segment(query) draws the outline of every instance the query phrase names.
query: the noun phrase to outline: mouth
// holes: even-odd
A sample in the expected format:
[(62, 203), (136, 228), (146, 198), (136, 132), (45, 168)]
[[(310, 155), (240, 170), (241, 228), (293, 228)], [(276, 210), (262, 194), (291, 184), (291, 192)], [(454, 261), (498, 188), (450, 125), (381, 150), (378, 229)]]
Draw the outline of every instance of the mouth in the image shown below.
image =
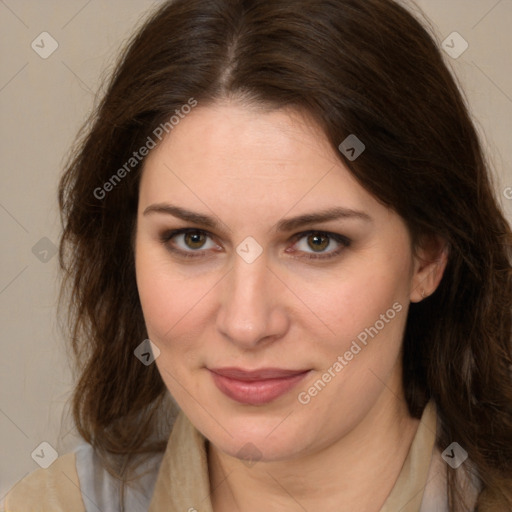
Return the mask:
[(209, 370), (215, 384), (222, 393), (231, 399), (239, 403), (251, 405), (262, 405), (270, 402), (287, 393), (301, 381), (312, 370), (296, 370), (273, 368), (265, 368), (257, 370), (245, 370), (238, 368), (215, 368)]

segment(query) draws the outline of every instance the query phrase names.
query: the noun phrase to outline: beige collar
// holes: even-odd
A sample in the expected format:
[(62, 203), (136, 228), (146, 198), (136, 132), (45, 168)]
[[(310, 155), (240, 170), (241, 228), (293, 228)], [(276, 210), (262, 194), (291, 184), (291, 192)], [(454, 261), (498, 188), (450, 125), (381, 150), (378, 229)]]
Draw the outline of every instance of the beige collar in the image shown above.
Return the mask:
[[(205, 438), (191, 423), (181, 410), (175, 423), (161, 464), (152, 499), (148, 512), (159, 512), (165, 510), (171, 512), (213, 512), (210, 496), (207, 455)], [(435, 441), (437, 416), (434, 403), (429, 401), (424, 411), (410, 449), (395, 485), (380, 512), (422, 512), (427, 504), (422, 502), (424, 490), (427, 484)]]
[[(423, 501), (424, 490), (431, 477), (429, 471), (435, 450), (435, 445), (437, 416), (434, 402), (430, 401), (424, 409), (418, 428), (397, 480), (392, 490), (380, 512), (419, 512), (435, 510), (441, 512), (442, 508), (433, 508)], [(436, 475), (440, 474), (437, 470)]]

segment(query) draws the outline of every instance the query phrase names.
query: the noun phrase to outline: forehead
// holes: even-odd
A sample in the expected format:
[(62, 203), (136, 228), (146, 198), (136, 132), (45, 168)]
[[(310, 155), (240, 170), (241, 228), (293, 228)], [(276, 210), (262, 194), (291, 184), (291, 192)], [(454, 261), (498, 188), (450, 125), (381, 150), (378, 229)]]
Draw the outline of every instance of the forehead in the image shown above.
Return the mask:
[(237, 214), (242, 210), (264, 216), (264, 212), (283, 214), (295, 206), (309, 210), (317, 208), (320, 200), (324, 205), (360, 209), (363, 205), (376, 207), (376, 201), (355, 179), (332, 148), (322, 131), (311, 119), (294, 110), (278, 110), (270, 111), (228, 103), (197, 107), (176, 125), (169, 134), (146, 158), (141, 184), (141, 203), (181, 199), (188, 207), (214, 205), (230, 210)]
[(302, 112), (292, 109), (267, 110), (253, 106), (243, 106), (239, 103), (225, 101), (204, 106), (199, 105), (175, 125), (157, 149), (153, 151), (151, 159), (157, 158), (164, 153), (175, 153), (175, 157), (186, 155), (186, 159), (196, 159), (207, 158), (214, 153), (218, 159), (226, 162), (239, 160), (244, 161), (249, 158), (279, 162), (290, 162), (308, 159), (314, 156), (334, 162), (333, 155), (325, 136), (317, 125)]

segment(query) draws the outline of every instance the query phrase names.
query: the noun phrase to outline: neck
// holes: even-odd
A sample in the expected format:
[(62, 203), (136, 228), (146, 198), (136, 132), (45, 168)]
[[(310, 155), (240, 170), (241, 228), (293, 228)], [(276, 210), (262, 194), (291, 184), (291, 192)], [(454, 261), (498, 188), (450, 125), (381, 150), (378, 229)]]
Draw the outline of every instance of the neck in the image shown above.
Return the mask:
[(344, 512), (356, 510), (363, 512), (376, 512), (380, 510), (396, 481), (402, 467), (419, 424), (419, 420), (410, 417), (403, 394), (397, 395), (386, 387), (374, 406), (360, 423), (346, 436), (312, 454), (284, 461), (259, 461), (253, 466), (249, 467), (241, 461), (218, 450), (210, 442), (208, 448), (208, 459), (213, 508), (214, 512), (259, 512), (263, 510), (270, 512), (317, 510)]

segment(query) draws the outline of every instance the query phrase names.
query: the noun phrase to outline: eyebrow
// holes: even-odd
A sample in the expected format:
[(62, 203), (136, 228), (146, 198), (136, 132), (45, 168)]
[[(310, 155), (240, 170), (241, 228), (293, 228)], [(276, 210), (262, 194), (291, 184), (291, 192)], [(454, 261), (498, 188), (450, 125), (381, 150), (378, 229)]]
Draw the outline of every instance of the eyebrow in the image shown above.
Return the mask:
[[(365, 222), (373, 222), (372, 217), (364, 212), (347, 208), (339, 207), (332, 207), (320, 211), (303, 214), (298, 216), (280, 220), (273, 228), (275, 231), (282, 232), (291, 231), (311, 224), (343, 219), (346, 220), (361, 220)], [(182, 220), (207, 227), (215, 230), (220, 228), (221, 223), (214, 217), (206, 215), (179, 207), (171, 204), (163, 203), (159, 203), (148, 206), (142, 214), (145, 215), (156, 213), (171, 215)]]

